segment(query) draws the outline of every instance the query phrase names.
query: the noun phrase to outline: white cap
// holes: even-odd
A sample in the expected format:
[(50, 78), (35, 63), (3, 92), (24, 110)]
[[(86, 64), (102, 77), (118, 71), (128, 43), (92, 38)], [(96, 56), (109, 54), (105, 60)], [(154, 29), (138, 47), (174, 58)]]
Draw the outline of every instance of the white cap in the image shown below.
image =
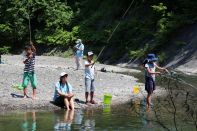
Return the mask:
[(77, 39), (76, 43), (79, 44), (77, 43), (82, 43), (82, 40), (81, 39)]
[(91, 51), (89, 51), (88, 54), (88, 56), (94, 55), (95, 54)]
[(62, 77), (69, 74), (66, 74), (68, 73), (63, 72), (60, 74), (60, 77)]

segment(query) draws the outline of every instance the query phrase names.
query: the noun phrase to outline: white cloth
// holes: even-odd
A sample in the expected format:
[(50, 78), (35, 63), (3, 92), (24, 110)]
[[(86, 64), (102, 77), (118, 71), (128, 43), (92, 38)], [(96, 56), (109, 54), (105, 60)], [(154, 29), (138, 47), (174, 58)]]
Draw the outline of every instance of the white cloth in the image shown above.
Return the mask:
[(85, 62), (85, 78), (93, 80), (94, 79), (95, 71), (95, 66), (93, 65), (92, 67), (92, 65), (87, 67), (86, 65), (89, 65), (90, 63), (90, 62), (86, 60)]

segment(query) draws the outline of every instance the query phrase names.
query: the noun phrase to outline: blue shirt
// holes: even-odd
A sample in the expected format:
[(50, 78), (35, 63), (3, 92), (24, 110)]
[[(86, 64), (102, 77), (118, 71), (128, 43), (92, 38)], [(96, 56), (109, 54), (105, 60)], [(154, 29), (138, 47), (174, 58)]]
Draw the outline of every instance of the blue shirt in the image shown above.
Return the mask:
[(66, 94), (71, 93), (72, 93), (72, 87), (69, 83), (65, 84), (60, 84), (60, 82), (57, 82), (55, 86), (54, 100), (57, 100), (55, 99), (61, 96), (57, 93), (59, 92), (66, 95)]
[(81, 43), (78, 44), (74, 46), (77, 48), (78, 48), (75, 55), (78, 57), (83, 57), (84, 49), (84, 45)]

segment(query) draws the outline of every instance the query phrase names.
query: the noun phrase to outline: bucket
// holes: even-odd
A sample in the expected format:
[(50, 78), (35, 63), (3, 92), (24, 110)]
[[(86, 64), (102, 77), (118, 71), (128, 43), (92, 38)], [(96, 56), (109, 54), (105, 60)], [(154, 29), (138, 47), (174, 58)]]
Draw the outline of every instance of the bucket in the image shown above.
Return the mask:
[(104, 103), (103, 101), (104, 105), (110, 105), (111, 103), (112, 95), (110, 94), (105, 94), (104, 97)]
[(109, 114), (111, 112), (111, 108), (110, 105), (104, 105), (103, 110), (104, 115), (105, 114)]
[(139, 86), (134, 86), (133, 88), (133, 92), (134, 94), (138, 94), (139, 92)]

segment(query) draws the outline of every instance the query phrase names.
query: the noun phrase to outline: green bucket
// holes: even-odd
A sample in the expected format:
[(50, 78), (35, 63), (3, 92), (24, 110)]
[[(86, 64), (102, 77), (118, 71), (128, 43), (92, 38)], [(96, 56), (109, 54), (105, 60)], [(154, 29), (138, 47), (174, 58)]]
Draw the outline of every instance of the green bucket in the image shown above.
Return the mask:
[(110, 105), (111, 103), (112, 95), (110, 94), (105, 94), (104, 97), (104, 102), (103, 100), (104, 105)]

